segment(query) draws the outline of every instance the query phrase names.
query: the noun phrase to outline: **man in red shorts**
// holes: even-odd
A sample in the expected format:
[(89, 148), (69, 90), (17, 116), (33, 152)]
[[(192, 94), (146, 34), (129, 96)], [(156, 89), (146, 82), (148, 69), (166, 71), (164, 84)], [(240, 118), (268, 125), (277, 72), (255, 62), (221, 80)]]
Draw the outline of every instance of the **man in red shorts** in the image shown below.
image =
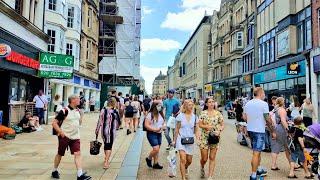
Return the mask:
[(81, 115), (80, 111), (77, 107), (80, 103), (80, 98), (76, 95), (71, 95), (68, 99), (69, 105), (61, 110), (58, 114), (54, 120), (52, 124), (54, 133), (58, 136), (58, 143), (59, 141), (58, 152), (55, 157), (54, 164), (54, 168), (52, 174), (52, 178), (59, 179), (60, 175), (57, 169), (60, 163), (62, 156), (63, 157), (68, 146), (73, 156), (74, 154), (74, 159), (77, 170), (77, 180), (88, 180), (92, 178), (82, 171), (82, 166), (80, 150), (80, 131)]

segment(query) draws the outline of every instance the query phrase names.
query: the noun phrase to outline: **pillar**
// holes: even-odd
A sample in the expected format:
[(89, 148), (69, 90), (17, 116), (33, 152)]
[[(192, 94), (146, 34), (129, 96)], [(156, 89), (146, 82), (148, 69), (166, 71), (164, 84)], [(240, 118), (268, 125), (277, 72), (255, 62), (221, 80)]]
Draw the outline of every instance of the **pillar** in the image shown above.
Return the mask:
[(67, 105), (68, 103), (68, 97), (74, 94), (74, 86), (70, 85), (67, 85), (66, 88), (67, 88), (66, 93), (66, 100), (65, 101)]
[(30, 0), (23, 0), (23, 2), (22, 15), (27, 19), (29, 19), (30, 11)]
[(96, 94), (95, 98), (96, 102), (96, 108), (97, 106), (100, 110), (100, 102), (101, 104), (100, 99), (100, 91), (97, 91)]
[(84, 107), (85, 108), (85, 112), (89, 111), (89, 104), (90, 94), (90, 90), (88, 89), (84, 89), (84, 96), (86, 100), (86, 103)]

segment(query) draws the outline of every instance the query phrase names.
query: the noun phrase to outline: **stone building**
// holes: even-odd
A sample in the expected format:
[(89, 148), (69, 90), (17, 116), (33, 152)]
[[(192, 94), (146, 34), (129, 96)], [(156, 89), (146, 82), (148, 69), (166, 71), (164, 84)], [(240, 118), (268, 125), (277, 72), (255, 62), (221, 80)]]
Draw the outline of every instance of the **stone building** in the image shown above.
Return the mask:
[(167, 89), (168, 91), (167, 86), (167, 76), (163, 74), (162, 74), (161, 70), (160, 73), (155, 79), (153, 83), (152, 94), (153, 95), (161, 96), (165, 96), (166, 94)]

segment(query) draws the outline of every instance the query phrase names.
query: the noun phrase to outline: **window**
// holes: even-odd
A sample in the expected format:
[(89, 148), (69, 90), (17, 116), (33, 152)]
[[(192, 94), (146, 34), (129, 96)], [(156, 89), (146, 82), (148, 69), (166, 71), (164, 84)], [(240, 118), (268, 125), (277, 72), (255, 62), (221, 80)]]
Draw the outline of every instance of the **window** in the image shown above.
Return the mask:
[(15, 0), (15, 10), (18, 14), (22, 15), (23, 7), (23, 0)]
[(298, 42), (297, 41), (298, 50), (299, 52), (303, 51), (303, 24), (299, 24), (297, 27), (297, 40)]
[(270, 52), (269, 54), (270, 50), (270, 43), (268, 40), (265, 44), (265, 51), (266, 55), (265, 53), (266, 58), (265, 62), (266, 60), (266, 64), (269, 64), (270, 62)]
[(243, 46), (243, 32), (237, 32), (237, 48), (239, 48)]
[(57, 0), (49, 0), (49, 5), (48, 9), (51, 10), (56, 11)]
[(89, 28), (92, 27), (92, 18), (93, 10), (91, 9), (89, 9), (88, 14), (88, 24), (87, 24)]
[(87, 41), (87, 46), (86, 55), (86, 59), (89, 60), (90, 58), (91, 53), (91, 49), (92, 43), (89, 41)]
[(311, 19), (310, 19), (306, 21), (306, 49), (310, 49), (312, 45), (312, 34), (311, 30), (312, 32), (311, 27)]
[(54, 53), (55, 51), (55, 47), (56, 35), (56, 31), (54, 30), (49, 30), (48, 28), (47, 33), (49, 37), (50, 35), (50, 40), (48, 44), (48, 52)]
[(318, 10), (318, 42), (320, 45), (320, 7)]
[(270, 40), (270, 63), (273, 63), (275, 60), (275, 53), (274, 42), (275, 42), (274, 38)]
[(73, 49), (73, 45), (71, 43), (67, 43), (66, 46), (66, 54), (69, 55), (73, 55), (73, 51), (72, 53)]
[(67, 27), (72, 28), (73, 28), (74, 22), (74, 7), (69, 7), (68, 10)]

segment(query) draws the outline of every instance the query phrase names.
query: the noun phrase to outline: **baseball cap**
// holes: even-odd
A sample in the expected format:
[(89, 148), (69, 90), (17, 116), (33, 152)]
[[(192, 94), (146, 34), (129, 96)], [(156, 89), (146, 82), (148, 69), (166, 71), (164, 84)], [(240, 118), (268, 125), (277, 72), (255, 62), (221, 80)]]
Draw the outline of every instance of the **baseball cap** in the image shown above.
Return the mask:
[(175, 89), (169, 89), (167, 92), (171, 94), (174, 94), (175, 93)]

